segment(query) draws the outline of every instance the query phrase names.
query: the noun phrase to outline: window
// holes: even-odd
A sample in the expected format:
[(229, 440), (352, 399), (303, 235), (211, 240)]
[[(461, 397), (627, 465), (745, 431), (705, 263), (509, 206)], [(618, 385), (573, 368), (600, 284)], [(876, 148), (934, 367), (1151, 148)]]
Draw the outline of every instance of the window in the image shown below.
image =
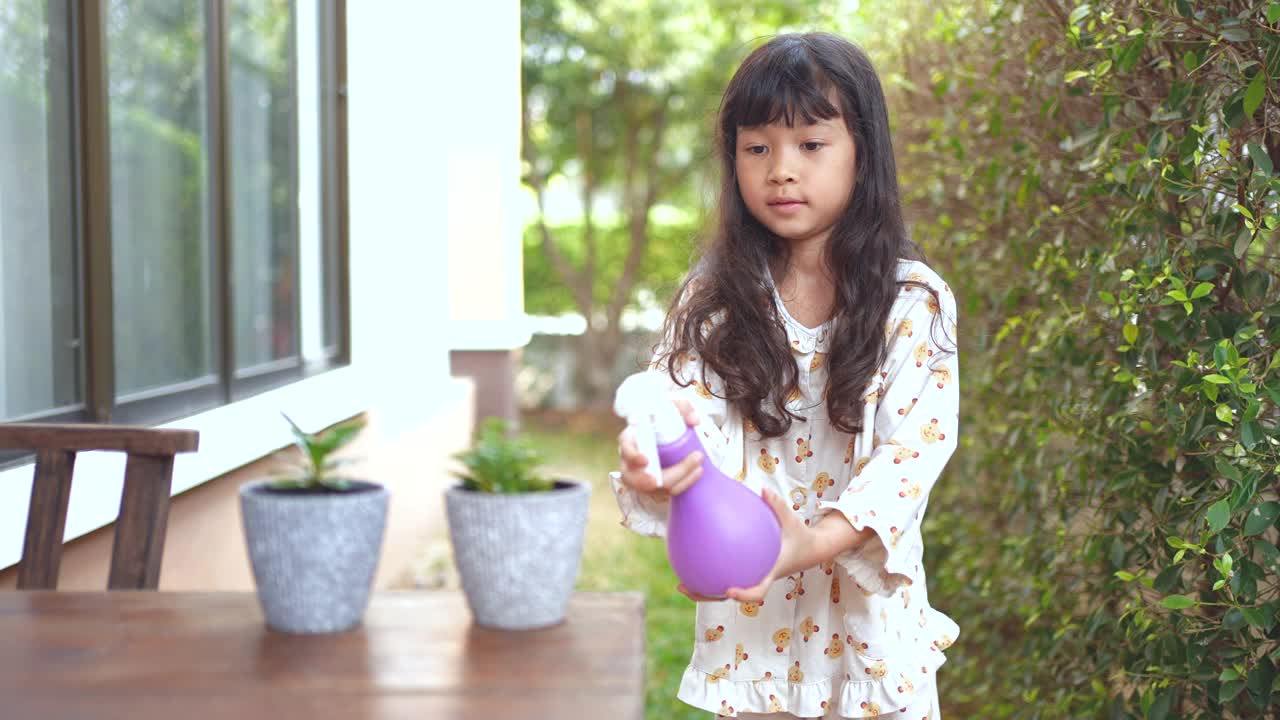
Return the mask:
[(342, 0), (8, 0), (0, 4), (0, 175), (0, 421), (73, 419), (145, 423), (162, 422), (240, 398), (346, 361), (345, 216), (345, 141)]
[(0, 5), (0, 143), (0, 225), (0, 418), (21, 418), (73, 410), (82, 400), (75, 210), (72, 189), (70, 57), (64, 4), (39, 0), (12, 0)]

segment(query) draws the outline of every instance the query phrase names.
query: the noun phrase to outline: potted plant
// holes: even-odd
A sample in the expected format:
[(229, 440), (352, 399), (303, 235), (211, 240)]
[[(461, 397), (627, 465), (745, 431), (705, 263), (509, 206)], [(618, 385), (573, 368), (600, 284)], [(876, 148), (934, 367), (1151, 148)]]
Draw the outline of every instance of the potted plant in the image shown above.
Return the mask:
[(358, 625), (367, 607), (385, 529), (389, 492), (380, 484), (347, 478), (338, 470), (345, 461), (332, 455), (353, 440), (365, 425), (361, 417), (316, 433), (306, 433), (286, 416), (301, 454), (300, 462), (288, 476), (249, 482), (240, 488), (242, 522), (258, 595), (269, 628), (288, 633), (323, 633), (343, 631)]
[(513, 630), (544, 627), (564, 621), (567, 603), (579, 571), (591, 489), (587, 483), (543, 477), (538, 470), (544, 460), (528, 441), (512, 432), (505, 422), (491, 417), (481, 424), (472, 447), (453, 456), (466, 470), (454, 473), (462, 482), (446, 490), (446, 510), (453, 551), (463, 589), (477, 625)]

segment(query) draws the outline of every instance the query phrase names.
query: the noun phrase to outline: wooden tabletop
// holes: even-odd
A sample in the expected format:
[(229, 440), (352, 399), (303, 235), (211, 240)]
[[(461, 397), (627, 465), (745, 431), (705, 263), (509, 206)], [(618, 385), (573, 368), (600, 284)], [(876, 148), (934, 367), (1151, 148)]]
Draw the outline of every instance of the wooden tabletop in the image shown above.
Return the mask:
[(91, 592), (0, 592), (0, 718), (169, 720), (287, 718), (440, 718), (628, 718), (643, 718), (644, 610), (641, 594), (574, 594), (565, 624), (543, 630), (506, 632), (475, 627), (460, 592), (376, 592), (362, 626), (347, 633), (298, 637), (268, 631), (253, 593)]

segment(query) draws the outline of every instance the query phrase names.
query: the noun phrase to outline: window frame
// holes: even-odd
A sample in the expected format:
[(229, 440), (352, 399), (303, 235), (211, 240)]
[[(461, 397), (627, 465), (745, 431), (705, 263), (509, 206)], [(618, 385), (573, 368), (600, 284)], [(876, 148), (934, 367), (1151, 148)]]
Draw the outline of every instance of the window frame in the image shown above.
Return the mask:
[[(239, 401), (351, 363), (348, 265), (346, 70), (345, 0), (290, 0), (289, 74), (294, 98), (291, 123), (297, 139), (300, 109), (298, 102), (297, 5), (303, 2), (316, 3), (320, 112), (319, 160), (321, 213), (322, 312), (335, 314), (337, 337), (327, 344), (322, 358), (303, 364), (301, 304), (316, 300), (301, 297), (301, 286), (296, 284), (294, 308), (295, 356), (246, 370), (235, 370), (230, 222), (231, 216), (228, 104), (229, 58), (227, 48), (230, 0), (201, 0), (206, 24), (206, 104), (210, 134), (208, 186), (212, 302), (211, 342), (214, 355), (213, 375), (121, 397), (116, 394), (112, 260), (109, 109), (107, 85), (106, 0), (49, 0), (45, 14), (50, 33), (65, 32), (69, 65), (68, 97), (52, 98), (50, 107), (69, 109), (68, 128), (72, 197), (65, 203), (72, 211), (74, 285), (80, 347), (78, 372), (80, 402), (19, 417), (0, 417), (3, 422), (86, 422), (149, 425), (160, 424)], [(298, 152), (308, 152), (294, 143), (290, 182), (295, 200), (300, 186)], [(302, 243), (297, 201), (291, 212), (294, 242)], [(0, 453), (0, 468), (24, 462), (27, 457)]]

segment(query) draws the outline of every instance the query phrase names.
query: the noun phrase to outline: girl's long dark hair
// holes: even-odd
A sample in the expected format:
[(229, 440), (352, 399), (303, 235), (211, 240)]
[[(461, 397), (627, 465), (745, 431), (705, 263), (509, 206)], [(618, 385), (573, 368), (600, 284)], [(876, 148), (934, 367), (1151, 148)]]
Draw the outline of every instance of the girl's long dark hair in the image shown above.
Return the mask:
[[(793, 127), (798, 117), (809, 123), (842, 115), (856, 147), (855, 185), (846, 210), (834, 226), (826, 251), (827, 269), (835, 279), (835, 296), (826, 400), (830, 420), (837, 429), (851, 433), (861, 432), (866, 389), (887, 354), (886, 321), (902, 284), (918, 285), (937, 298), (937, 292), (920, 282), (897, 280), (898, 258), (924, 260), (923, 251), (907, 237), (902, 215), (886, 105), (880, 82), (868, 57), (851, 42), (827, 33), (779, 35), (748, 55), (725, 90), (717, 117), (716, 148), (720, 156), (722, 179), (716, 223), (703, 255), (675, 295), (663, 326), (664, 349), (656, 359), (681, 386), (692, 382), (677, 375), (683, 355), (701, 356), (704, 366), (702, 382), (706, 386), (705, 368), (710, 368), (722, 379), (722, 387), (711, 388), (755, 424), (762, 436), (776, 437), (789, 432), (793, 419), (803, 419), (786, 408), (786, 397), (798, 386), (799, 372), (773, 299), (768, 273), (771, 260), (787, 267), (790, 245), (763, 225), (748, 210), (737, 186), (735, 155), (738, 129), (782, 121)], [(833, 89), (841, 105), (837, 107), (826, 99)], [(935, 314), (935, 330), (943, 315)]]

